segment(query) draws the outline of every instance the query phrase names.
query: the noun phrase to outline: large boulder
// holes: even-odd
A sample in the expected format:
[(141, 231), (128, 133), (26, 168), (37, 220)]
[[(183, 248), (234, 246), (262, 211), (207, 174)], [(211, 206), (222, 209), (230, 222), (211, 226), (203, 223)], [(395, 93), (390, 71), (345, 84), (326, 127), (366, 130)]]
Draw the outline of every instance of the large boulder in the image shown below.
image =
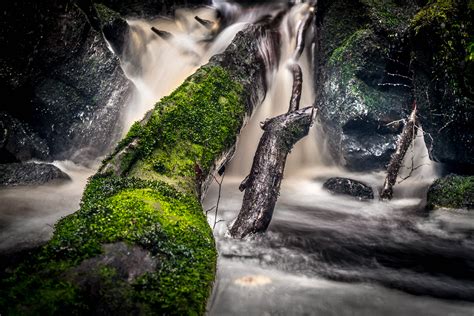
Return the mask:
[(473, 119), (474, 113), (474, 50), (473, 35), (474, 7), (471, 1), (375, 1), (371, 0), (347, 1), (319, 1), (318, 21), (319, 35), (315, 59), (318, 65), (315, 75), (316, 80), (317, 102), (321, 110), (320, 117), (328, 140), (329, 150), (335, 161), (351, 170), (364, 170), (384, 168), (395, 148), (396, 137), (404, 123), (389, 124), (407, 117), (415, 101), (418, 107), (419, 120), (425, 132), (425, 139), (432, 160), (444, 163), (449, 169), (462, 173), (474, 173)]
[(41, 163), (11, 163), (9, 164), (0, 164), (0, 186), (34, 185), (38, 185), (46, 183), (53, 180), (70, 180), (69, 176), (54, 165)]
[(1, 2), (1, 10), (8, 18), (2, 19), (0, 35), (4, 47), (0, 53), (0, 92), (16, 102), (6, 103), (5, 111), (31, 127), (34, 133), (44, 140), (49, 148), (48, 159), (62, 159), (69, 158), (77, 151), (87, 154), (86, 159), (94, 158), (105, 153), (119, 136), (120, 131), (117, 123), (120, 119), (120, 111), (129, 92), (130, 85), (121, 70), (118, 58), (109, 50), (100, 31), (95, 30), (90, 24), (84, 12), (71, 1), (27, 1)]
[(36, 134), (28, 124), (22, 122), (5, 112), (0, 112), (0, 163), (5, 163), (25, 161), (35, 158), (43, 160), (49, 158), (49, 149), (45, 141)]
[(419, 110), (419, 118), (426, 134), (425, 139), (431, 151), (429, 156), (432, 160), (444, 163), (451, 169), (461, 173), (474, 171), (474, 31), (474, 1), (453, 1), (432, 1), (415, 16), (412, 22), (411, 28), (413, 49), (414, 91)]
[(329, 150), (335, 161), (351, 170), (362, 170), (381, 169), (386, 165), (395, 149), (397, 136), (401, 131), (402, 123), (389, 124), (407, 116), (410, 110), (412, 100), (408, 70), (404, 64), (407, 58), (405, 52), (401, 51), (403, 35), (408, 28), (409, 17), (413, 14), (415, 6), (407, 2), (388, 1), (383, 3), (375, 1), (359, 1), (351, 2), (339, 0), (330, 2), (323, 2), (319, 12), (320, 18), (319, 32), (320, 36), (319, 47), (315, 56), (321, 71), (316, 73), (317, 104), (321, 110), (320, 117), (328, 140)]

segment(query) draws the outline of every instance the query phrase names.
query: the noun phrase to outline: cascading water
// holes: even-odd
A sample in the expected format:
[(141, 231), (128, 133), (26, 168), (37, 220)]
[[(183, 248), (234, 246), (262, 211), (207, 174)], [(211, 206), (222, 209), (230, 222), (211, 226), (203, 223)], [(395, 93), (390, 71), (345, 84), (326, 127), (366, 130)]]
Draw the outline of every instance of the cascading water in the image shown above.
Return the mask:
[[(284, 18), (280, 26), (281, 41), (280, 60), (277, 69), (268, 74), (269, 90), (263, 103), (255, 112), (246, 128), (242, 131), (238, 147), (233, 162), (228, 169), (229, 176), (244, 177), (249, 173), (257, 146), (260, 138), (263, 132), (258, 123), (267, 119), (287, 112), (291, 96), (292, 76), (287, 67), (292, 61), (291, 57), (295, 48), (296, 43), (295, 32), (297, 21), (302, 18), (302, 14), (309, 9), (307, 4), (295, 5)], [(287, 173), (291, 173), (301, 169), (302, 165), (309, 166), (321, 163), (322, 159), (319, 155), (322, 151), (317, 148), (317, 143), (324, 144), (323, 140), (317, 132), (316, 126), (310, 129), (309, 135), (296, 145), (288, 159), (286, 167)], [(301, 99), (301, 107), (311, 105), (314, 101), (314, 88), (310, 64), (310, 48), (307, 47), (300, 60), (303, 73), (303, 83)]]
[[(473, 255), (474, 243), (468, 232), (473, 228), (473, 215), (468, 213), (450, 214), (442, 209), (428, 215), (422, 213), (427, 187), (437, 175), (437, 166), (431, 162), (422, 136), (418, 136), (405, 160), (400, 178), (409, 177), (396, 186), (393, 202), (378, 201), (362, 202), (347, 197), (335, 196), (323, 190), (322, 185), (326, 178), (338, 176), (353, 178), (366, 182), (378, 193), (384, 180), (385, 173), (350, 173), (337, 167), (326, 165), (323, 133), (316, 123), (306, 138), (298, 143), (289, 155), (281, 192), (269, 230), (264, 235), (238, 241), (226, 236), (226, 232), (237, 215), (244, 195), (237, 188), (249, 171), (257, 145), (262, 133), (258, 123), (287, 111), (291, 93), (292, 77), (286, 67), (295, 44), (294, 28), (307, 6), (299, 3), (287, 13), (281, 25), (282, 46), (279, 67), (275, 72), (268, 75), (270, 84), (266, 99), (243, 130), (234, 158), (227, 170), (227, 176), (222, 186), (217, 220), (210, 216), (209, 223), (217, 222), (215, 233), (219, 251), (218, 271), (212, 299), (208, 305), (210, 315), (417, 315), (472, 315), (474, 304), (438, 299), (433, 297), (474, 300)], [(310, 105), (314, 100), (314, 96), (308, 44), (300, 61), (303, 71), (302, 105)], [(214, 183), (204, 203), (205, 210), (215, 206), (219, 189)], [(415, 295), (432, 295), (427, 297)]]
[[(245, 240), (236, 240), (225, 237), (227, 227), (237, 215), (242, 202), (242, 194), (238, 190), (239, 183), (248, 174), (261, 132), (259, 122), (287, 111), (293, 78), (286, 68), (295, 44), (295, 27), (308, 6), (299, 2), (283, 17), (280, 30), (282, 41), (279, 67), (268, 75), (269, 89), (266, 98), (242, 132), (235, 157), (227, 169), (219, 207), (219, 220), (215, 232), (219, 253), (218, 271), (212, 299), (209, 303), (209, 315), (381, 315), (472, 315), (473, 303), (440, 299), (435, 297), (474, 301), (474, 241), (472, 237), (474, 214), (441, 210), (426, 214), (420, 212), (426, 187), (436, 175), (436, 168), (429, 161), (423, 139), (418, 137), (413, 148), (415, 170), (409, 179), (396, 186), (394, 200), (390, 202), (373, 201), (363, 202), (340, 196), (334, 196), (322, 189), (323, 180), (335, 176), (344, 176), (364, 181), (377, 191), (383, 183), (384, 173), (353, 173), (325, 164), (324, 137), (316, 122), (307, 137), (296, 145), (288, 159), (285, 177), (273, 220), (266, 234)], [(131, 33), (122, 63), (125, 72), (137, 88), (124, 115), (123, 130), (127, 131), (133, 121), (138, 120), (162, 97), (168, 94), (212, 56), (224, 50), (238, 31), (267, 14), (278, 10), (287, 2), (244, 9), (235, 4), (216, 0), (213, 4), (226, 18), (227, 23), (214, 39), (213, 29), (207, 29), (195, 21), (194, 16), (217, 22), (213, 7), (178, 11), (175, 20), (161, 18), (153, 21), (130, 20)], [(59, 185), (52, 184), (35, 188), (12, 188), (0, 190), (1, 203), (0, 207), (0, 251), (47, 239), (52, 230), (51, 226), (58, 218), (76, 210), (87, 178), (95, 171), (63, 162), (56, 164), (72, 176), (73, 182)], [(307, 45), (306, 50), (300, 60), (303, 72), (302, 106), (312, 104), (315, 96), (312, 80), (311, 45)], [(218, 186), (213, 184), (204, 203), (205, 210), (211, 208), (217, 199)], [(149, 30), (152, 26), (172, 34), (172, 38), (164, 40)], [(404, 165), (411, 166), (411, 154)]]

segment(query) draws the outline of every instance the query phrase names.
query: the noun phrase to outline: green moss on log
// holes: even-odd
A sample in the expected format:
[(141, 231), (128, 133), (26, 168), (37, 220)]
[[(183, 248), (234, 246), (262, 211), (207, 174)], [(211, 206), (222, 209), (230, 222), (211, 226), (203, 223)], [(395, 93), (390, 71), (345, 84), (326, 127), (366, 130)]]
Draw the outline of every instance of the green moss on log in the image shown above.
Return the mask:
[(66, 312), (88, 312), (90, 295), (66, 278), (67, 272), (84, 260), (100, 254), (103, 244), (121, 241), (142, 246), (159, 259), (161, 263), (155, 273), (148, 273), (140, 277), (132, 283), (128, 299), (130, 306), (120, 306), (146, 314), (203, 314), (214, 276), (216, 255), (212, 233), (207, 223), (200, 204), (196, 196), (181, 193), (164, 183), (133, 178), (103, 177), (97, 175), (89, 183), (84, 195), (80, 210), (58, 222), (52, 239), (35, 259), (22, 265), (8, 278), (2, 281), (2, 289), (0, 305), (7, 314), (15, 314), (21, 311), (33, 314), (60, 314)]
[[(244, 92), (241, 85), (233, 81), (223, 67), (205, 66), (200, 69), (169, 96), (158, 102), (146, 121), (135, 123), (112, 155), (104, 161), (104, 166), (118, 163), (125, 172), (119, 175), (107, 171), (98, 174), (90, 179), (83, 196), (80, 210), (56, 223), (54, 236), (42, 249), (38, 255), (23, 263), (0, 281), (0, 312), (7, 314), (85, 314), (94, 312), (95, 301), (110, 301), (109, 313), (203, 315), (214, 277), (217, 254), (212, 233), (199, 201), (202, 178), (210, 172), (219, 156), (233, 146), (245, 114)], [(112, 289), (114, 283), (119, 290), (91, 295), (91, 290), (69, 277), (85, 259), (100, 257), (104, 244), (123, 242), (145, 248), (159, 262), (156, 271), (145, 273), (127, 284), (108, 271), (113, 267), (101, 266), (97, 274), (105, 289)], [(117, 155), (125, 150), (125, 155)]]
[[(229, 75), (223, 68), (215, 66), (206, 66), (201, 68), (169, 96), (164, 98), (156, 104), (153, 112), (146, 122), (134, 124), (126, 138), (117, 149), (116, 153), (137, 139), (137, 144), (120, 160), (122, 173), (146, 179), (161, 180), (166, 182), (180, 190), (185, 190), (189, 192), (196, 192), (202, 181), (196, 173), (197, 167), (202, 174), (208, 174), (218, 156), (234, 144), (245, 114), (242, 86), (231, 79)], [(106, 160), (105, 165), (115, 158), (112, 154), (111, 159)]]
[(439, 207), (450, 208), (461, 208), (474, 209), (474, 176), (464, 176), (450, 175), (446, 177), (438, 179), (431, 185), (428, 192), (427, 203), (428, 209), (441, 208)]

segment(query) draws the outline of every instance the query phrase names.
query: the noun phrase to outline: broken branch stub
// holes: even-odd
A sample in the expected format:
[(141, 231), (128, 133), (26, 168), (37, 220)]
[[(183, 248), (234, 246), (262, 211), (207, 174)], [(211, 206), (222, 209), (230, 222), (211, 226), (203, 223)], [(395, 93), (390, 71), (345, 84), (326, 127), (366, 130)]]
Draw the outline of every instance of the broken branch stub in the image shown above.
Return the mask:
[(235, 238), (242, 238), (249, 234), (265, 231), (270, 223), (278, 196), (287, 156), (293, 147), (295, 143), (308, 134), (309, 128), (313, 119), (314, 107), (306, 107), (306, 108), (281, 115), (271, 119), (266, 125), (265, 131), (259, 143), (257, 151), (255, 155), (251, 171), (245, 182), (241, 186), (245, 191), (242, 207), (238, 217), (230, 230), (231, 236)]

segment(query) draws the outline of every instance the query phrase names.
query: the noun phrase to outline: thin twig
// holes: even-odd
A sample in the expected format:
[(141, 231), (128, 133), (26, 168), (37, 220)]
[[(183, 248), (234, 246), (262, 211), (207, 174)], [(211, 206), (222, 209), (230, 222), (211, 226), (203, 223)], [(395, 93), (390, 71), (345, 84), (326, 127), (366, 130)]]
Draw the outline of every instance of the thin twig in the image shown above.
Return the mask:
[(222, 184), (224, 180), (225, 174), (225, 172), (222, 176), (220, 181), (219, 182), (215, 175), (213, 175), (214, 180), (215, 180), (219, 187), (218, 194), (218, 196), (215, 208), (215, 215), (214, 219), (213, 230), (215, 229), (217, 223), (221, 221), (217, 221), (219, 206), (221, 196)]

